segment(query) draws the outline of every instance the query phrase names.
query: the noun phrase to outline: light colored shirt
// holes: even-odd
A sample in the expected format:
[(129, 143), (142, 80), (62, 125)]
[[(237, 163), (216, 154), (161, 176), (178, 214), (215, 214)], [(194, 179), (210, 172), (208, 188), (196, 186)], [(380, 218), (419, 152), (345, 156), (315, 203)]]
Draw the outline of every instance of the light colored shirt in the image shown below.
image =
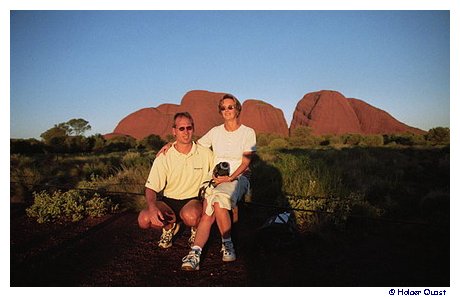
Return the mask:
[(222, 124), (213, 128), (198, 140), (199, 144), (208, 148), (212, 147), (214, 154), (214, 165), (224, 161), (230, 163), (230, 175), (241, 165), (244, 152), (252, 152), (256, 151), (256, 135), (253, 129), (242, 124), (237, 130), (230, 132), (225, 129), (224, 124)]
[(193, 143), (191, 151), (187, 154), (182, 154), (175, 149), (174, 145), (168, 150), (166, 154), (160, 154), (154, 161), (147, 180), (145, 186), (153, 190), (157, 193), (163, 191), (163, 195), (169, 198), (181, 200), (197, 196), (200, 187), (204, 181), (208, 179), (209, 173), (213, 168), (213, 155), (212, 151), (205, 147), (200, 146)]

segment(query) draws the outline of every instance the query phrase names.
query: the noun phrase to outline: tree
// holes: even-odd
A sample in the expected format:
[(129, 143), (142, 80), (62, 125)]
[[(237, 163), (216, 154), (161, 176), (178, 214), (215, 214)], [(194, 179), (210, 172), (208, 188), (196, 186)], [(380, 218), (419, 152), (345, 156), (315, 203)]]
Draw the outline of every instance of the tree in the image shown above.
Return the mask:
[(138, 148), (143, 148), (147, 150), (158, 150), (166, 144), (166, 143), (160, 136), (153, 134), (150, 135), (144, 138), (138, 142)]
[(108, 140), (107, 141), (105, 145), (105, 150), (109, 152), (118, 151), (125, 151), (135, 147), (136, 143), (136, 141), (133, 137), (126, 135), (121, 135), (115, 137)]
[(49, 129), (41, 134), (40, 136), (46, 144), (51, 145), (53, 141), (53, 138), (58, 138), (67, 137), (68, 135), (68, 129), (67, 131), (63, 125), (61, 125), (64, 123), (62, 123), (58, 125), (56, 125), (52, 128)]
[(433, 144), (449, 144), (450, 142), (450, 129), (448, 128), (441, 127), (437, 127), (429, 130), (427, 135), (426, 136), (426, 140)]
[(87, 151), (89, 144), (82, 134), (86, 131), (91, 129), (91, 127), (86, 120), (82, 119), (72, 119), (66, 122), (58, 124), (44, 132), (40, 136), (43, 140), (43, 142), (51, 148), (51, 151), (58, 152), (65, 152), (67, 151), (74, 152)]
[(89, 124), (89, 122), (83, 119), (79, 118), (80, 119), (72, 119), (65, 123), (69, 128), (69, 133), (70, 135), (81, 136), (87, 131), (91, 129), (91, 127)]
[(13, 153), (29, 154), (36, 153), (43, 153), (44, 151), (44, 143), (35, 139), (31, 138), (32, 139), (10, 139), (10, 152)]

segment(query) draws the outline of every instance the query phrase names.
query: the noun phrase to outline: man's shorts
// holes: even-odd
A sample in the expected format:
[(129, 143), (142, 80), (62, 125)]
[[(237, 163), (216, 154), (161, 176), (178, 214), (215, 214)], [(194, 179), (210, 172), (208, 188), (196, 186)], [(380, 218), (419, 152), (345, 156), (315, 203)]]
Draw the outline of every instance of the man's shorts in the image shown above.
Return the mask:
[(192, 200), (200, 200), (196, 197), (179, 200), (177, 199), (168, 198), (163, 196), (163, 197), (160, 198), (160, 201), (162, 201), (170, 207), (173, 211), (176, 217), (176, 221), (178, 222), (181, 221), (180, 214), (181, 209), (189, 202)]

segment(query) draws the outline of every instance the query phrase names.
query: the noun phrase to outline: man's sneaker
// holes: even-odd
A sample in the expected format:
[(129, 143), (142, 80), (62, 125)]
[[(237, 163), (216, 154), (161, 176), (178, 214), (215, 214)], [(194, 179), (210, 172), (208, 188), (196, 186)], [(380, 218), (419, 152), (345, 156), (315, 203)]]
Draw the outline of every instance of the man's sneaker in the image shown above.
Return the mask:
[(195, 250), (191, 250), (187, 256), (183, 257), (182, 261), (183, 263), (181, 267), (182, 270), (191, 271), (199, 270), (200, 257), (201, 253), (199, 251)]
[(196, 235), (196, 229), (195, 227), (191, 227), (191, 234), (188, 240), (188, 245), (189, 243), (190, 248), (193, 247)]
[(180, 225), (176, 223), (174, 223), (171, 229), (167, 230), (166, 231), (163, 227), (162, 233), (158, 246), (165, 249), (170, 247), (172, 246), (172, 242), (173, 236), (177, 234), (180, 228)]
[(229, 262), (237, 260), (236, 259), (236, 255), (232, 241), (225, 241), (227, 242), (223, 242), (222, 245), (221, 252), (223, 252), (222, 260), (225, 262)]

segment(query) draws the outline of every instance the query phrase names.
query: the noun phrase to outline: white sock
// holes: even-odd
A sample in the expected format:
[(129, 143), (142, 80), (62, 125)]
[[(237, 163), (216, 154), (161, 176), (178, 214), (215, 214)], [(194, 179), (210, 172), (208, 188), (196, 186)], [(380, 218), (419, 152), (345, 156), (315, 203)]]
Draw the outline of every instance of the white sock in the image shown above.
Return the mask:
[(202, 252), (202, 248), (196, 245), (194, 245), (191, 249), (195, 251), (198, 251), (200, 254)]
[(229, 242), (233, 241), (232, 240), (230, 236), (229, 238), (222, 238), (222, 243)]

